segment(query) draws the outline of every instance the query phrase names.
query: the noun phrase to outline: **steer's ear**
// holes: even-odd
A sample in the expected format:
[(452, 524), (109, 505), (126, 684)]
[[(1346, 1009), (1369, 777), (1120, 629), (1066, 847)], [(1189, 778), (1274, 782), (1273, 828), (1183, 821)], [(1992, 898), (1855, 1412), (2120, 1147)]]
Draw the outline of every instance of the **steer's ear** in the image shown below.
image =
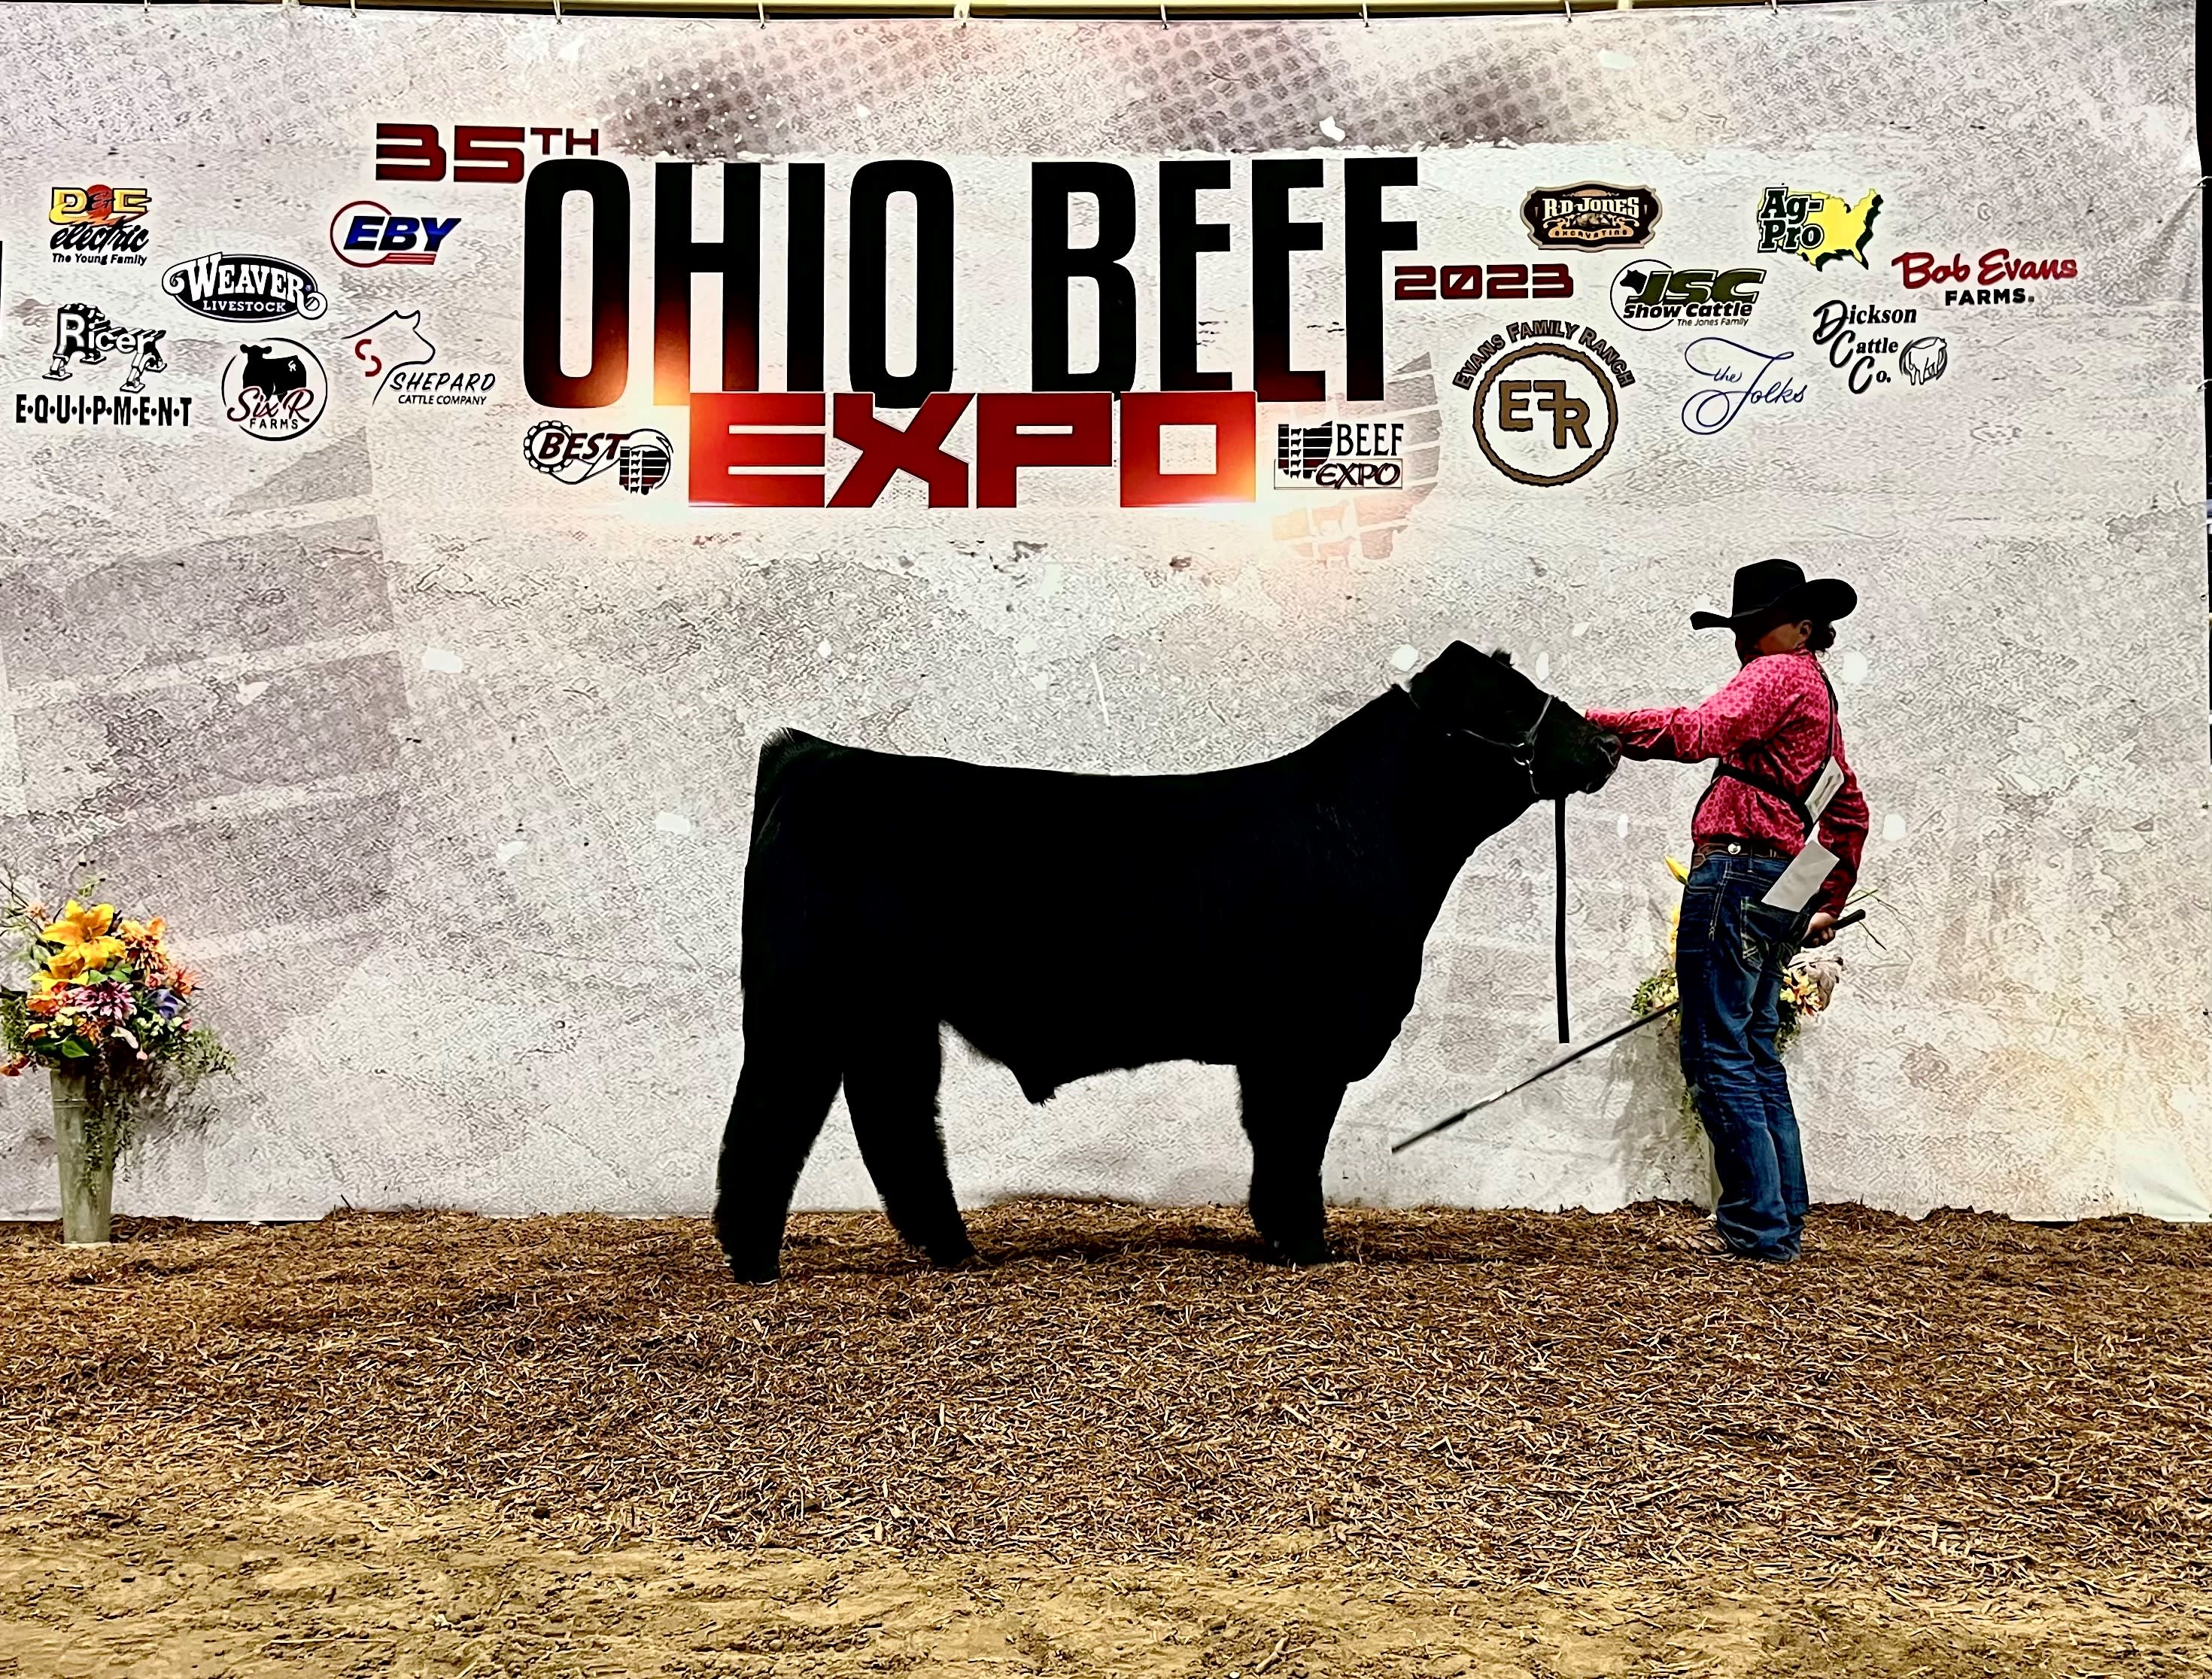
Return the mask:
[(1509, 666), (1512, 666), (1512, 658), (1509, 650), (1501, 648), (1492, 649), (1491, 657), (1500, 664)]

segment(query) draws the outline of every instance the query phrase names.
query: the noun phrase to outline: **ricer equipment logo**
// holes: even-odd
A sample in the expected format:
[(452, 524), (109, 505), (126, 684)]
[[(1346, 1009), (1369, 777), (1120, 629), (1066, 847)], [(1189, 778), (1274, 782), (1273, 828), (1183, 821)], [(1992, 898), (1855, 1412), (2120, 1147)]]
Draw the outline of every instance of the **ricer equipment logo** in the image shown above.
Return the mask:
[(217, 252), (191, 259), (171, 266), (162, 276), (162, 289), (185, 307), (207, 318), (226, 321), (258, 323), (298, 316), (310, 320), (322, 316), (327, 302), (316, 279), (301, 266), (278, 258)]
[(324, 368), (311, 350), (295, 341), (274, 338), (263, 344), (242, 345), (223, 371), (222, 387), (225, 417), (250, 435), (264, 441), (289, 441), (301, 435), (319, 420), (327, 403), (327, 382)]
[(1276, 489), (1328, 490), (1393, 488), (1403, 480), (1404, 422), (1338, 422), (1308, 425), (1279, 423), (1273, 482)]
[(1796, 254), (1815, 268), (1847, 256), (1868, 267), (1864, 253), (1883, 202), (1880, 192), (1869, 192), (1855, 204), (1827, 192), (1774, 186), (1764, 192), (1756, 214), (1759, 253)]
[(1528, 194), (1520, 210), (1533, 242), (1541, 246), (1585, 251), (1641, 246), (1650, 241), (1662, 216), (1662, 203), (1650, 187), (1584, 182), (1565, 186), (1540, 188)]
[(142, 187), (118, 187), (97, 184), (85, 187), (57, 186), (52, 189), (49, 219), (57, 228), (49, 242), (54, 263), (143, 265), (149, 230), (137, 224), (150, 207), (150, 191)]
[(444, 243), (461, 218), (394, 214), (384, 205), (370, 201), (356, 201), (341, 207), (331, 223), (330, 241), (334, 252), (349, 265), (365, 268), (383, 265), (427, 265), (435, 262)]
[(1621, 356), (1592, 329), (1559, 320), (1514, 322), (1472, 354), (1453, 380), (1460, 388), (1475, 387), (1471, 423), (1480, 448), (1493, 466), (1516, 484), (1553, 488), (1572, 482), (1591, 471), (1612, 448), (1620, 424), (1620, 390), (1636, 382)]
[(54, 350), (45, 379), (63, 382), (73, 377), (72, 363), (81, 362), (88, 367), (104, 364), (111, 354), (124, 356), (129, 364), (126, 375), (117, 389), (128, 394), (142, 392), (146, 374), (165, 372), (167, 367), (159, 347), (166, 334), (163, 329), (131, 328), (116, 325), (99, 308), (71, 303), (56, 310)]
[(1766, 272), (1762, 269), (1674, 268), (1663, 263), (1639, 261), (1621, 269), (1609, 293), (1614, 313), (1622, 324), (1638, 331), (1654, 331), (1684, 320), (1696, 325), (1740, 324), (1750, 319)]
[(580, 484), (612, 467), (623, 490), (642, 495), (659, 488), (668, 478), (672, 468), (673, 448), (665, 433), (647, 428), (627, 432), (582, 432), (556, 420), (535, 423), (525, 437), (525, 458), (533, 468), (567, 484)]

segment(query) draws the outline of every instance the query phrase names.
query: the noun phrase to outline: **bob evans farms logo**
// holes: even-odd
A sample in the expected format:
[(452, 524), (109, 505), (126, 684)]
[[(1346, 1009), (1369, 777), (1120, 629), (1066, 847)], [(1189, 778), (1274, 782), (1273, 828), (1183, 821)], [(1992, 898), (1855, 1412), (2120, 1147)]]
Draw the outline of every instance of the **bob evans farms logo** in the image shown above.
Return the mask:
[(2004, 246), (1985, 252), (1971, 269), (1956, 252), (1947, 264), (1925, 251), (1903, 252), (1891, 260), (1906, 291), (1918, 291), (1933, 285), (1943, 286), (1942, 301), (1946, 305), (2025, 304), (2034, 300), (2021, 282), (2074, 281), (2079, 275), (2075, 259), (2018, 259)]
[(52, 190), (49, 219), (57, 227), (50, 242), (52, 262), (69, 263), (143, 265), (148, 231), (137, 224), (150, 207), (150, 192), (143, 187), (115, 187), (98, 184), (85, 187), (56, 187)]
[(196, 257), (172, 266), (162, 276), (162, 288), (186, 308), (208, 318), (225, 321), (271, 321), (297, 315), (311, 320), (323, 315), (327, 303), (314, 277), (299, 265), (272, 257), (217, 252)]
[(1650, 241), (1662, 215), (1659, 197), (1648, 187), (1585, 182), (1562, 187), (1537, 189), (1527, 196), (1520, 211), (1534, 243), (1546, 247), (1588, 250), (1641, 246)]

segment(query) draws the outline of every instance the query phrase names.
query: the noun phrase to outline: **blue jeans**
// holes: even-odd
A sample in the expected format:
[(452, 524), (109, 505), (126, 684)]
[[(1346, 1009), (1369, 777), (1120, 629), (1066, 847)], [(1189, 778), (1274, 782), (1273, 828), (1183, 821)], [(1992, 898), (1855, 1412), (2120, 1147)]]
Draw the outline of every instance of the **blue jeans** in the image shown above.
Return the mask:
[(1758, 902), (1786, 867), (1781, 861), (1724, 855), (1710, 857), (1692, 872), (1685, 887), (1677, 942), (1682, 1068), (1711, 1146), (1721, 1191), (1716, 1219), (1723, 1238), (1740, 1255), (1787, 1261), (1798, 1254), (1808, 1200), (1798, 1130), (1784, 1070), (1776, 1049), (1783, 969), (1804, 937), (1811, 911), (1790, 914)]

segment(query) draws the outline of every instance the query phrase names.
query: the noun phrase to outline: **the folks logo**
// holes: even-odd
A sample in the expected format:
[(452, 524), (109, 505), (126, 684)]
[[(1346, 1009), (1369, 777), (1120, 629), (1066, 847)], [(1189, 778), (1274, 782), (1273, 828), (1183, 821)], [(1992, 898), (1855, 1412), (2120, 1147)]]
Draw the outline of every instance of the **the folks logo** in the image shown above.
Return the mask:
[(1644, 246), (1650, 240), (1662, 214), (1660, 200), (1652, 189), (1590, 181), (1559, 187), (1540, 188), (1528, 194), (1520, 210), (1533, 242), (1541, 246), (1588, 251)]
[(183, 307), (205, 317), (223, 321), (264, 322), (299, 316), (311, 320), (323, 315), (327, 302), (315, 278), (306, 269), (282, 259), (217, 252), (177, 263), (162, 275), (162, 287)]
[(1745, 322), (1750, 319), (1766, 272), (1762, 269), (1675, 269), (1666, 264), (1645, 261), (1629, 264), (1619, 272), (1609, 294), (1613, 312), (1622, 324), (1638, 331), (1654, 331), (1684, 320), (1700, 325)]
[(122, 327), (112, 323), (99, 308), (73, 303), (57, 309), (54, 347), (50, 366), (43, 376), (49, 380), (64, 381), (72, 378), (72, 362), (82, 362), (88, 366), (100, 366), (112, 353), (127, 358), (128, 372), (118, 389), (129, 394), (143, 391), (144, 374), (167, 370), (160, 347), (165, 330)]
[(143, 265), (149, 230), (137, 224), (151, 206), (149, 189), (94, 185), (86, 187), (56, 187), (52, 189), (49, 219), (57, 228), (49, 242), (54, 263)]
[(535, 423), (526, 435), (524, 457), (533, 468), (567, 484), (582, 483), (612, 466), (623, 490), (643, 495), (659, 488), (669, 477), (672, 465), (672, 447), (665, 433), (650, 428), (626, 432), (582, 432), (556, 420)]
[(2071, 282), (2079, 277), (2079, 266), (2075, 259), (2016, 259), (2008, 248), (2001, 246), (1985, 252), (1975, 265), (1968, 265), (1956, 252), (1947, 264), (1925, 250), (1904, 252), (1891, 259), (1905, 290), (1917, 292), (1933, 285), (1944, 287), (1942, 295), (1944, 305), (2028, 304), (2034, 297), (2022, 283)]
[(1883, 202), (1879, 192), (1869, 192), (1855, 204), (1829, 193), (1775, 186), (1764, 191), (1756, 216), (1759, 253), (1797, 254), (1815, 269), (1846, 256), (1868, 267), (1864, 253)]
[(1591, 471), (1610, 450), (1618, 434), (1620, 390), (1636, 382), (1621, 356), (1592, 329), (1555, 319), (1512, 323), (1472, 354), (1453, 380), (1462, 388), (1476, 387), (1471, 421), (1478, 445), (1493, 466), (1517, 484), (1553, 488), (1572, 482)]
[(1401, 484), (1404, 470), (1401, 457), (1406, 427), (1403, 422), (1333, 423), (1308, 425), (1279, 423), (1273, 484), (1278, 490), (1330, 490), (1393, 488)]
[(225, 416), (249, 435), (264, 441), (289, 441), (301, 435), (319, 419), (327, 402), (327, 379), (319, 361), (306, 345), (288, 339), (272, 338), (264, 344), (243, 345), (225, 368), (221, 386)]
[(330, 242), (337, 256), (351, 266), (365, 268), (386, 264), (423, 265), (433, 264), (460, 218), (397, 215), (382, 204), (356, 200), (340, 208), (331, 222)]
[(370, 326), (349, 335), (346, 344), (358, 374), (375, 382), (373, 404), (389, 392), (401, 405), (484, 405), (496, 383), (496, 374), (489, 371), (422, 371), (435, 356), (437, 349), (421, 331), (422, 313), (418, 311), (392, 312)]

